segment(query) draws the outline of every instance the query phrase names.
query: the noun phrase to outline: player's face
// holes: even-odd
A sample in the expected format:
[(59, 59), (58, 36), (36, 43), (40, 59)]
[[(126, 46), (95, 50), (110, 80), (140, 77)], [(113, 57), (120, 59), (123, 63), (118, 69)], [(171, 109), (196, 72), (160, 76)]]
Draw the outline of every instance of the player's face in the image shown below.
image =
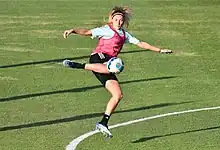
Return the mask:
[(120, 29), (122, 27), (123, 23), (123, 16), (121, 15), (115, 15), (112, 20), (113, 26), (113, 28), (118, 29)]

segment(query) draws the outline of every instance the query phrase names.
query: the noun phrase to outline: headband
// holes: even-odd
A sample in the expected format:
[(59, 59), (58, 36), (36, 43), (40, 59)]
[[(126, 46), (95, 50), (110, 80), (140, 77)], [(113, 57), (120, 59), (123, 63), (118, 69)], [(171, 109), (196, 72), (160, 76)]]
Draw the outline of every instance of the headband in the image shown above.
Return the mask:
[(112, 18), (117, 15), (120, 15), (124, 17), (124, 14), (121, 12), (115, 12), (112, 14)]

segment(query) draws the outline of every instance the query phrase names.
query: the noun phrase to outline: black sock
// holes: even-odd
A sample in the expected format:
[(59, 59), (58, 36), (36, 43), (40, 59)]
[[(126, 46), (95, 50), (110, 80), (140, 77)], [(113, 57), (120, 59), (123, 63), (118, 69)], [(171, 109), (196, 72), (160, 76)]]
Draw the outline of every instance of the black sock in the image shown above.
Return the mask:
[(81, 63), (74, 62), (74, 64), (73, 68), (82, 69), (84, 69), (86, 64), (84, 62), (83, 64)]
[(108, 122), (110, 118), (110, 115), (104, 114), (102, 119), (100, 123), (101, 123), (106, 126), (107, 126)]

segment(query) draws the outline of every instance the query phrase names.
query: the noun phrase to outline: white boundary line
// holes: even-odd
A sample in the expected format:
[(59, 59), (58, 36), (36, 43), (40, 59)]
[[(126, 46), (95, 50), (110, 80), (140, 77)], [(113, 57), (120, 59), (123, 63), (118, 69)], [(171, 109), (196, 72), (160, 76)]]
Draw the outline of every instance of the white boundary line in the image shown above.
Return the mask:
[[(114, 125), (109, 127), (109, 129), (115, 128), (123, 126), (126, 126), (131, 124), (140, 122), (153, 119), (157, 118), (161, 118), (163, 117), (175, 115), (189, 113), (202, 111), (213, 110), (220, 109), (220, 106), (216, 106), (218, 107), (203, 108), (190, 110), (175, 112), (163, 114), (153, 116), (149, 117), (142, 118), (126, 122)], [(84, 134), (74, 139), (66, 146), (66, 150), (75, 150), (78, 144), (84, 140), (85, 139), (99, 132), (98, 130), (94, 130), (96, 131), (91, 131)]]

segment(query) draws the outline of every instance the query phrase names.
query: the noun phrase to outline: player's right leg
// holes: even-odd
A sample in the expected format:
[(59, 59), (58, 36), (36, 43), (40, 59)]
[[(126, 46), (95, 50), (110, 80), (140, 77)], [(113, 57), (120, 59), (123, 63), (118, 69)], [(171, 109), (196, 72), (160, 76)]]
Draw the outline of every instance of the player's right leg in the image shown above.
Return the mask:
[(72, 60), (64, 60), (63, 63), (64, 66), (70, 68), (84, 69), (85, 68), (85, 64), (80, 63), (71, 61)]
[(91, 63), (86, 64), (82, 64), (77, 62), (74, 62), (70, 60), (64, 60), (63, 63), (64, 66), (66, 67), (79, 69), (83, 69), (92, 71), (101, 73), (105, 73), (108, 74), (109, 72), (106, 66), (106, 64), (101, 63), (97, 63), (89, 64)]

